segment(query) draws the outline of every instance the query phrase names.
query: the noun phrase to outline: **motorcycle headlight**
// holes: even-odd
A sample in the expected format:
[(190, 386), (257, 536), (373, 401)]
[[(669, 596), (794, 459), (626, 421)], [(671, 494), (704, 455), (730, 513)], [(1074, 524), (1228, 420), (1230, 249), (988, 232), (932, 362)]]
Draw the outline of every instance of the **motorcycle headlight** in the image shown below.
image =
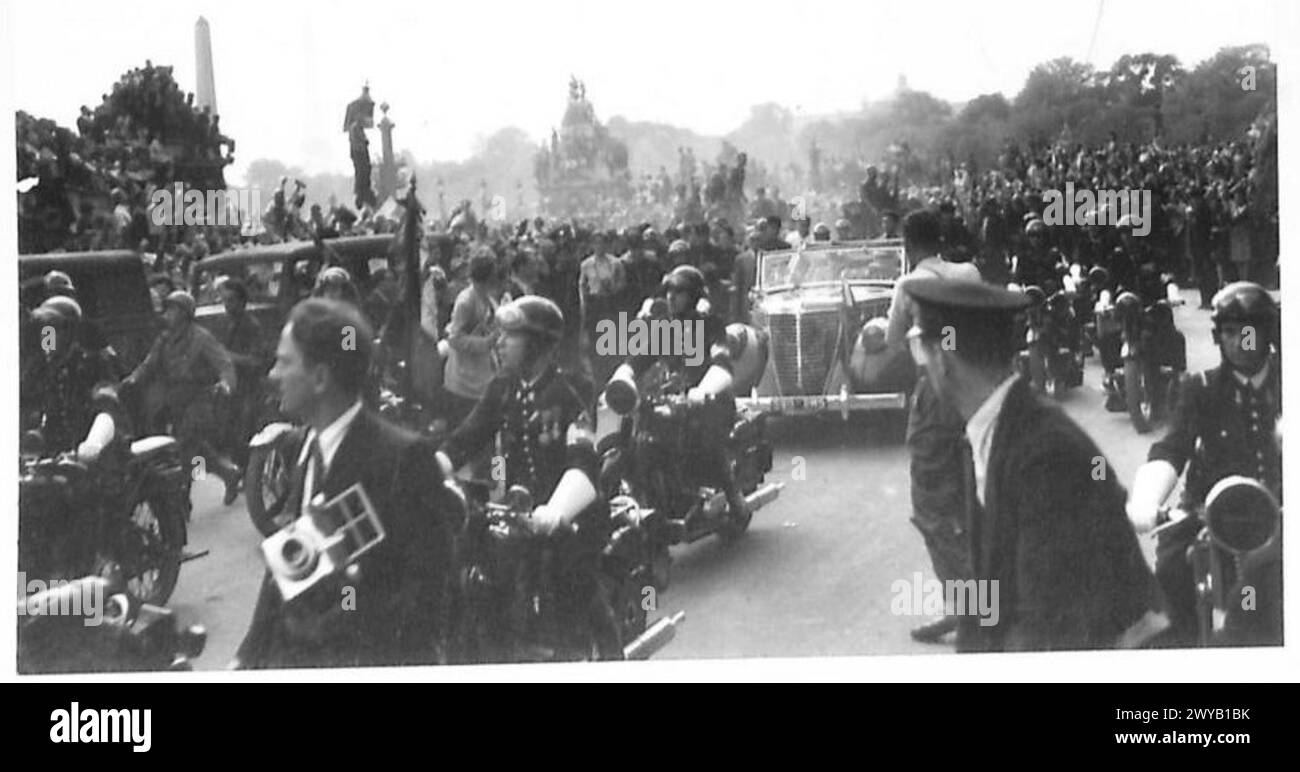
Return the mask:
[(1206, 500), (1204, 517), (1211, 536), (1216, 543), (1233, 554), (1244, 554), (1265, 546), (1277, 532), (1280, 511), (1277, 502), (1265, 486), (1256, 480), (1242, 476), (1233, 475), (1220, 480), (1211, 490)]

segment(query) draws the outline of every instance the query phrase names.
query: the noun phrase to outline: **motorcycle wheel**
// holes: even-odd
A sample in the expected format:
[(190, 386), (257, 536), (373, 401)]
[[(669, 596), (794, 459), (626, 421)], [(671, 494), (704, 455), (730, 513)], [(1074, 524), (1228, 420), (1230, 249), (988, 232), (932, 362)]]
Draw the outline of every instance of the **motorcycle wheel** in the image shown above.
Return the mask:
[(1028, 359), (1029, 378), (1035, 390), (1041, 393), (1048, 390), (1050, 374), (1050, 369), (1045, 357), (1031, 348)]
[(1124, 381), (1125, 403), (1134, 427), (1139, 434), (1144, 434), (1150, 431), (1153, 406), (1146, 378), (1147, 377), (1137, 360), (1131, 358), (1124, 361)]
[(145, 490), (132, 506), (130, 521), (121, 538), (115, 560), (123, 574), (130, 594), (145, 603), (162, 606), (168, 601), (177, 584), (185, 538), (185, 509), (180, 499), (181, 491), (173, 492), (156, 487)]
[(281, 513), (289, 496), (292, 468), (279, 443), (250, 450), (245, 473), (244, 488), (249, 516), (254, 527), (264, 536), (269, 536), (280, 529), (275, 520)]

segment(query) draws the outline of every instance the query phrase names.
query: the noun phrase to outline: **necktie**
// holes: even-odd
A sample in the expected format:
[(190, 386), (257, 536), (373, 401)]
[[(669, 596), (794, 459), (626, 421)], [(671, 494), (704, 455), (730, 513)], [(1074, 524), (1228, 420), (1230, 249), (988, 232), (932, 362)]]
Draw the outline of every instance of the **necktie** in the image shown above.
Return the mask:
[(318, 437), (313, 436), (308, 447), (308, 457), (306, 461), (306, 469), (303, 480), (303, 495), (302, 502), (304, 506), (308, 505), (319, 490), (323, 487), (325, 470), (323, 456)]

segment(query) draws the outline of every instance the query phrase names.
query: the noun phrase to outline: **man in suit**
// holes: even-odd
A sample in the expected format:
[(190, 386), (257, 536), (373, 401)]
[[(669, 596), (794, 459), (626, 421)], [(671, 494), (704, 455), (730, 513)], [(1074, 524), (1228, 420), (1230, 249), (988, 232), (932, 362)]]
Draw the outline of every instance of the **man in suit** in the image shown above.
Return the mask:
[(1025, 296), (990, 285), (919, 278), (905, 286), (917, 309), (916, 324), (908, 335), (910, 348), (941, 400), (954, 407), (965, 421), (973, 461), (968, 492), (972, 576), (976, 581), (997, 582), (999, 608), (991, 619), (962, 615), (958, 629), (958, 651), (1008, 651), (1107, 648), (1140, 645), (1165, 624), (1156, 610), (1156, 585), (1125, 514), (1125, 491), (1093, 441), (1056, 407), (1040, 401), (1014, 370), (1013, 319), (1029, 302)]
[(451, 550), (450, 499), (432, 448), (420, 438), (385, 422), (362, 405), (362, 393), (371, 358), (373, 334), (368, 321), (350, 304), (318, 298), (306, 300), (295, 307), (281, 334), (270, 379), (279, 391), (281, 409), (307, 426), (293, 457), (297, 460), (287, 511), (297, 513), (302, 504), (328, 501), (359, 482), (375, 508), (385, 532), (384, 540), (360, 557), (349, 571), (336, 573), (287, 603), (269, 571), (264, 579), (250, 628), (237, 654), (235, 668), (334, 667), (434, 664), (438, 659)]

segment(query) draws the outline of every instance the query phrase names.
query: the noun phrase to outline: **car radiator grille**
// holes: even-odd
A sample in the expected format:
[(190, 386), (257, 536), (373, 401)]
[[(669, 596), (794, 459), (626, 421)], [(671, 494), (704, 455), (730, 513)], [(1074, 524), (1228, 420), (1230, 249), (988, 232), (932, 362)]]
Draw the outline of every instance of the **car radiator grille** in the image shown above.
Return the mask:
[(817, 394), (822, 391), (835, 355), (835, 347), (840, 321), (840, 313), (838, 309), (808, 313), (788, 314), (774, 314), (769, 317), (770, 347), (780, 392), (784, 395)]

